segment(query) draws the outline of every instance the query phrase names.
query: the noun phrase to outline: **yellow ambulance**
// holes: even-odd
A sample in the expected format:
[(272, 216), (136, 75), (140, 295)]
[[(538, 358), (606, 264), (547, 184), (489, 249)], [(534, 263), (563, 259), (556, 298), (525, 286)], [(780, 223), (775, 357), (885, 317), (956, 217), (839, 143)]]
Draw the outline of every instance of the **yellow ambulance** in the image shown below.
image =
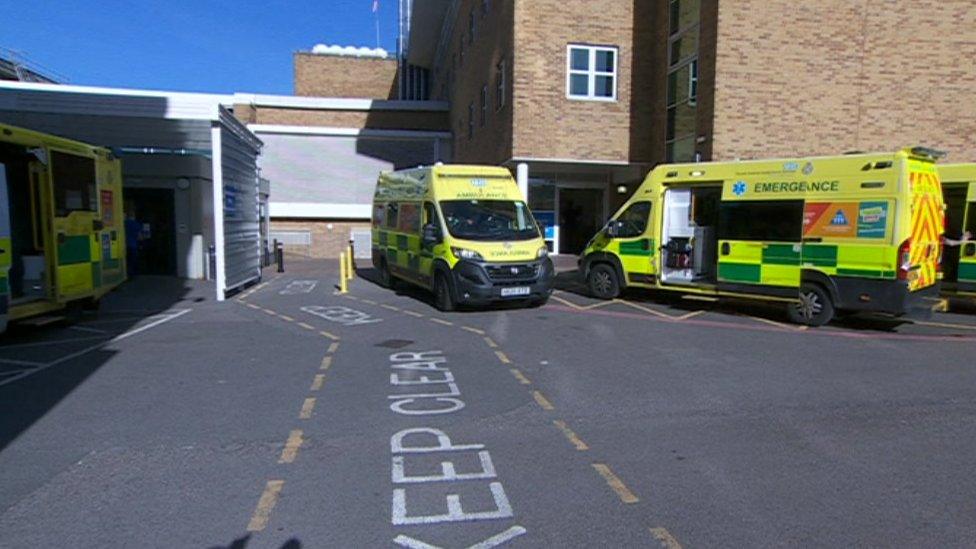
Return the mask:
[(964, 240), (963, 236), (968, 232), (971, 239), (976, 238), (976, 163), (939, 165), (939, 172), (946, 204), (946, 237), (950, 245), (945, 245), (943, 260), (944, 269), (943, 294), (951, 297), (955, 296), (976, 297), (976, 240)]
[(0, 331), (5, 330), (8, 322), (34, 317), (66, 309), (77, 312), (83, 306), (94, 306), (103, 295), (125, 280), (121, 165), (109, 150), (0, 123)]
[(826, 324), (838, 310), (867, 311), (900, 315), (916, 310), (930, 312), (938, 297), (940, 246), (944, 228), (942, 191), (935, 162), (942, 154), (922, 146), (893, 153), (756, 161), (659, 165), (586, 248), (579, 269), (590, 292), (599, 298), (612, 299), (628, 286), (711, 296), (732, 296), (788, 302), (789, 317), (795, 322), (815, 326)]
[(458, 305), (484, 305), (498, 301), (521, 300), (536, 306), (546, 302), (552, 291), (554, 268), (540, 230), (509, 171), (499, 167), (456, 165), (438, 165), (429, 167), (381, 173), (375, 191), (372, 219), (372, 259), (383, 284), (391, 288), (401, 279), (432, 291), (436, 306), (443, 311), (451, 311)]

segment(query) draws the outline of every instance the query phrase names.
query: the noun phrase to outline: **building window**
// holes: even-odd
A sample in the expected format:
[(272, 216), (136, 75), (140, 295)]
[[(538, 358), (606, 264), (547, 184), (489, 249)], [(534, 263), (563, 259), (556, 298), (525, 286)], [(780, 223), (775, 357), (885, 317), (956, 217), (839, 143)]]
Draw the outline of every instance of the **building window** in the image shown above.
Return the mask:
[(469, 139), (473, 138), (475, 125), (475, 106), (473, 102), (469, 103), (468, 110), (468, 137)]
[(696, 160), (697, 112), (697, 99), (699, 79), (699, 65), (698, 58), (700, 27), (700, 8), (701, 0), (669, 0), (670, 16), (667, 91), (666, 162), (683, 162)]
[(475, 13), (473, 9), (469, 14), (469, 22), (468, 27), (469, 43), (473, 43), (475, 38), (476, 30), (476, 22)]
[(483, 86), (481, 93), (481, 103), (480, 126), (483, 127), (486, 125), (489, 98), (488, 100), (488, 88), (487, 84)]
[(567, 48), (567, 98), (582, 100), (609, 101), (616, 101), (617, 57), (617, 47), (608, 47), (577, 45), (569, 44)]
[(460, 39), (459, 48), (459, 67), (463, 67), (464, 60), (465, 56), (465, 38), (463, 34)]
[(505, 106), (506, 96), (505, 98), (506, 86), (506, 63), (504, 59), (499, 61), (496, 67), (496, 77), (495, 81), (496, 95), (496, 111), (501, 109)]
[(481, 3), (481, 12), (483, 18), (485, 16), (489, 13), (490, 9), (490, 0), (482, 0)]

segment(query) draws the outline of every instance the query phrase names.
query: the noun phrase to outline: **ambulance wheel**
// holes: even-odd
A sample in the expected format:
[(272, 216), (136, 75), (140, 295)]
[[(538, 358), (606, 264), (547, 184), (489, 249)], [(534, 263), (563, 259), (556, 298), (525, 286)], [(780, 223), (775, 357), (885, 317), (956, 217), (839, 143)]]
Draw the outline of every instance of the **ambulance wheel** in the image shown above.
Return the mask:
[(446, 276), (439, 272), (435, 274), (434, 289), (435, 307), (442, 312), (453, 312), (456, 308), (456, 302), (450, 287), (450, 284)]
[(587, 286), (592, 296), (602, 299), (613, 299), (619, 296), (620, 292), (620, 284), (615, 271), (610, 265), (602, 263), (596, 265), (591, 268), (587, 276)]
[(804, 283), (800, 289), (799, 302), (788, 305), (788, 312), (790, 319), (794, 323), (817, 327), (827, 324), (834, 316), (835, 311), (829, 293), (819, 285)]

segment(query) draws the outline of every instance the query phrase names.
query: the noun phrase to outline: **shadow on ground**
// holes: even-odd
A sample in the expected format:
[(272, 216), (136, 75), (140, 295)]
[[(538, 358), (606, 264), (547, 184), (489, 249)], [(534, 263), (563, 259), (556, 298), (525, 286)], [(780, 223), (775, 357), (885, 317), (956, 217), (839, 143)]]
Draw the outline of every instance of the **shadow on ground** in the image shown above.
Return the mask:
[(127, 282), (103, 298), (99, 310), (86, 312), (81, 316), (38, 327), (12, 324), (7, 332), (0, 337), (0, 452), (115, 356), (117, 352), (103, 347), (118, 336), (160, 317), (167, 310), (191, 308), (195, 303), (214, 300), (212, 285), (205, 283), (158, 276), (139, 276)]

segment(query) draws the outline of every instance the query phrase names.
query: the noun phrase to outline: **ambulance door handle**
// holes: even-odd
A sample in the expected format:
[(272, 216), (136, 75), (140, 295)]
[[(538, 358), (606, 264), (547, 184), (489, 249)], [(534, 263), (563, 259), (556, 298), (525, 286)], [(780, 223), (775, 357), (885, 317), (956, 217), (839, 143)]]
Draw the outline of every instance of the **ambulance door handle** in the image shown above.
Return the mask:
[(976, 256), (976, 244), (971, 243), (964, 245), (963, 252), (963, 256), (969, 257)]
[(824, 240), (820, 237), (813, 237), (809, 238), (803, 238), (802, 241), (804, 243), (819, 243), (823, 241)]
[(724, 257), (725, 256), (729, 255), (731, 250), (730, 243), (726, 242), (721, 245), (721, 253)]
[(63, 245), (66, 241), (66, 235), (63, 233), (59, 232), (58, 234), (57, 232), (57, 241), (58, 245)]

